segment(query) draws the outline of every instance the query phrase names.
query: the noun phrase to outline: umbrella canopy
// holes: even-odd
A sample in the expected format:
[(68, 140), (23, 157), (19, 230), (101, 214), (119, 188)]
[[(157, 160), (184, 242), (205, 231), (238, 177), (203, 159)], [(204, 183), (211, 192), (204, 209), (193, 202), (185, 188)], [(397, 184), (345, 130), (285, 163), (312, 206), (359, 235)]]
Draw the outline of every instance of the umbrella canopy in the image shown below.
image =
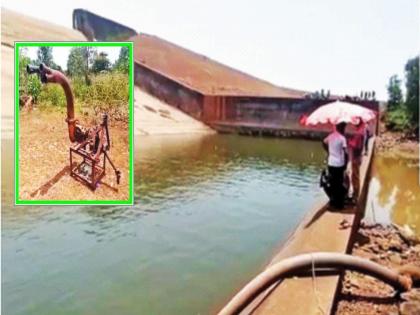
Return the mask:
[(327, 124), (331, 124), (335, 125), (342, 122), (358, 125), (361, 121), (366, 123), (376, 118), (375, 112), (367, 108), (355, 104), (339, 101), (337, 101), (321, 106), (312, 113), (307, 117), (304, 117), (301, 121), (304, 125), (311, 126), (309, 125)]

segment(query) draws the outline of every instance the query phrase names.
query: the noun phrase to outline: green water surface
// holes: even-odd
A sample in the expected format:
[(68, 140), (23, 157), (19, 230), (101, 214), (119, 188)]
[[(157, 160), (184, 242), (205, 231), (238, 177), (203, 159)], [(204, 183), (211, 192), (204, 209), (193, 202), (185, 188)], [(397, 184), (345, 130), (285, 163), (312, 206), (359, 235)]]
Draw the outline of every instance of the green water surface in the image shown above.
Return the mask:
[(372, 179), (370, 183), (366, 212), (367, 219), (379, 223), (388, 224), (393, 222), (401, 226), (406, 225), (420, 237), (420, 196), (419, 167), (418, 160), (413, 160), (391, 156), (377, 155), (374, 160), (372, 174)]
[(296, 225), (314, 200), (322, 194), (318, 187), (318, 179), (324, 156), (320, 143), (300, 140), (268, 139), (235, 136), (209, 135), (203, 136), (181, 136), (147, 137), (137, 139), (135, 150), (135, 205), (131, 207), (123, 206), (11, 206), (13, 194), (13, 141), (4, 141), (2, 151), (3, 164), (2, 177), (2, 312), (9, 315), (26, 314), (102, 314), (212, 314), (243, 285), (261, 270), (271, 257), (279, 244)]

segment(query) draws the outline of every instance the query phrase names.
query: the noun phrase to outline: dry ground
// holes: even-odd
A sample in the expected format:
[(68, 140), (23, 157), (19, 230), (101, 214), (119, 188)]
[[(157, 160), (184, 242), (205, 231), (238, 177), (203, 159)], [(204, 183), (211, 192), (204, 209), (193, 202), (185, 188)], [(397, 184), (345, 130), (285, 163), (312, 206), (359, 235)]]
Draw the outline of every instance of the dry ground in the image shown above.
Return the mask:
[[(389, 286), (380, 281), (368, 276), (353, 272), (347, 271), (343, 281), (343, 286), (338, 299), (338, 305), (336, 315), (354, 315), (358, 314), (371, 315), (381, 314), (406, 315), (420, 314), (420, 292), (418, 288), (418, 284), (410, 291), (398, 297), (393, 289)], [(386, 227), (378, 225), (368, 226), (363, 224), (359, 230), (357, 236), (352, 252), (353, 255), (369, 259), (387, 267), (393, 269), (402, 270), (403, 266), (413, 266), (408, 268), (416, 270), (414, 275), (420, 272), (420, 244), (418, 239), (414, 237), (409, 238), (400, 232), (400, 230), (392, 226)], [(414, 277), (418, 280), (420, 274)]]
[(110, 156), (113, 162), (122, 172), (121, 181), (117, 186), (113, 170), (107, 162), (106, 174), (98, 188), (93, 192), (86, 186), (70, 176), (69, 159), (69, 144), (67, 125), (64, 121), (66, 114), (64, 109), (62, 113), (56, 110), (48, 112), (35, 109), (30, 112), (20, 112), (19, 131), (19, 199), (31, 200), (127, 200), (129, 195), (129, 184), (128, 180), (129, 168), (129, 136), (127, 123), (118, 122), (110, 122), (110, 129), (111, 143)]

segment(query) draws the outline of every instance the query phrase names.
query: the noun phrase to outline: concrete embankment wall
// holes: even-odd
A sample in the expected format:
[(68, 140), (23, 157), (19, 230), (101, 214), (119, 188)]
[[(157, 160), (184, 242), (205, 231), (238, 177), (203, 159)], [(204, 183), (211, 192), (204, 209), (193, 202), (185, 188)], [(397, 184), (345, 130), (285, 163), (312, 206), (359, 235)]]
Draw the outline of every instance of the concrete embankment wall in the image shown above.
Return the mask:
[[(268, 267), (283, 259), (300, 254), (323, 251), (328, 252), (349, 253), (361, 219), (363, 215), (370, 176), (370, 171), (374, 149), (374, 137), (370, 141), (368, 155), (364, 157), (361, 167), (361, 174), (362, 192), (357, 206), (349, 207), (342, 211), (332, 211), (327, 207), (327, 197), (321, 198), (307, 213), (299, 224), (280, 247), (274, 256)], [(288, 278), (278, 282), (263, 293), (240, 314), (273, 315), (279, 314), (298, 315), (313, 315), (321, 313), (330, 314), (334, 311), (334, 303), (336, 294), (340, 288), (340, 274), (319, 274), (314, 277), (310, 275)], [(350, 224), (350, 228), (342, 229), (340, 224), (345, 220)]]
[(176, 82), (156, 73), (145, 67), (136, 63), (135, 66), (135, 84), (139, 86), (143, 90), (165, 103), (174, 107), (180, 110), (196, 119), (202, 119), (203, 105), (203, 95), (184, 87)]
[(12, 11), (1, 7), (1, 30), (2, 34), (1, 51), (1, 66), (2, 64), (1, 83), (2, 94), (1, 101), (1, 122), (2, 138), (12, 138), (14, 134), (14, 101), (15, 103), (14, 86), (15, 81), (14, 78), (14, 41), (82, 41), (86, 40), (84, 36), (80, 32), (24, 15)]
[(215, 133), (215, 131), (198, 120), (178, 109), (164, 102), (136, 86), (134, 90), (134, 99), (135, 97), (134, 108), (135, 116), (134, 129), (135, 135), (157, 135), (180, 134), (206, 134)]
[[(1, 61), (2, 65), (2, 77), (1, 124), (2, 138), (7, 139), (13, 138), (14, 134), (14, 111), (15, 103), (14, 86), (15, 82), (14, 77), (14, 41), (86, 41), (84, 35), (80, 32), (24, 15), (2, 8), (2, 43), (1, 47), (2, 53)], [(189, 110), (193, 111), (194, 107), (186, 107), (178, 108), (172, 104), (168, 104), (163, 99), (158, 99), (149, 93), (136, 87), (135, 94), (134, 126), (136, 135), (154, 135), (169, 134), (192, 133), (214, 133), (214, 131), (202, 122), (190, 115), (186, 114)], [(194, 101), (195, 93), (192, 97), (189, 93), (179, 92), (179, 101), (186, 105), (190, 104)], [(142, 74), (137, 67), (135, 73), (137, 83)], [(155, 84), (153, 80), (149, 80), (150, 84)], [(159, 85), (156, 87), (160, 88), (164, 86)], [(148, 80), (147, 75), (144, 80)]]
[[(135, 63), (135, 83), (149, 94), (199, 120), (221, 133), (235, 133), (249, 135), (260, 135), (286, 137), (313, 138), (321, 138), (330, 130), (330, 126), (307, 127), (300, 125), (300, 117), (308, 115), (320, 106), (332, 101), (324, 99), (251, 97), (241, 96), (217, 95), (204, 95), (181, 84), (165, 75), (147, 67), (147, 65)], [(378, 105), (377, 101), (367, 100), (363, 101), (359, 100), (358, 104), (377, 111)], [(372, 126), (372, 133), (376, 128)]]

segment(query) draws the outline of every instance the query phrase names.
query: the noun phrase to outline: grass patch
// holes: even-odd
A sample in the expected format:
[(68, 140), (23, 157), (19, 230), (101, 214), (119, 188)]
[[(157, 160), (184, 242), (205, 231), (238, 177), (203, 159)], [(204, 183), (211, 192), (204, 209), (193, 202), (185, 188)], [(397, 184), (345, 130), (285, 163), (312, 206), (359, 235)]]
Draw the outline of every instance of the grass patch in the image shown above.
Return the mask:
[[(110, 120), (120, 121), (128, 123), (129, 113), (129, 80), (127, 74), (116, 72), (108, 72), (90, 76), (90, 85), (86, 84), (84, 78), (80, 77), (75, 77), (71, 78), (71, 84), (74, 96), (76, 116), (87, 116), (100, 117), (100, 113), (107, 112), (109, 116)], [(65, 95), (61, 86), (57, 84), (44, 84), (41, 88), (35, 100), (35, 106), (42, 111), (56, 111), (65, 112), (67, 104)]]

